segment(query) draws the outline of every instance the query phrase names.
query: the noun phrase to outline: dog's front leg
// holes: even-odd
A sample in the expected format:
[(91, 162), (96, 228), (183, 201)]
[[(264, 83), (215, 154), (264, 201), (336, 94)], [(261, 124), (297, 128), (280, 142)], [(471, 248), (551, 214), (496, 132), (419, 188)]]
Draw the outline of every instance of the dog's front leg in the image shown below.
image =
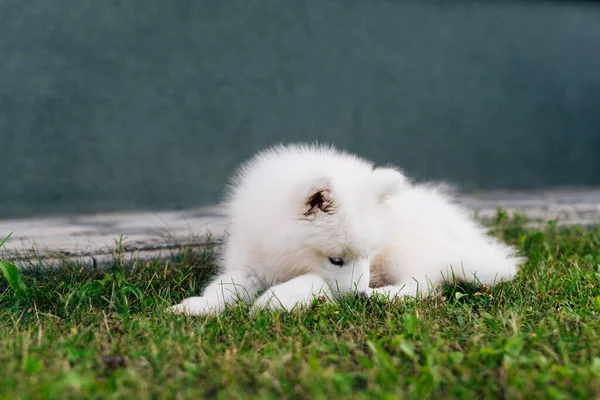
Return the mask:
[(369, 290), (370, 295), (378, 295), (383, 296), (386, 300), (390, 300), (394, 298), (411, 297), (415, 298), (426, 297), (430, 295), (434, 291), (437, 286), (424, 276), (415, 278), (396, 284), (380, 287)]
[(239, 300), (249, 303), (251, 300), (261, 288), (261, 282), (257, 275), (252, 271), (248, 270), (240, 270), (220, 275), (205, 289), (202, 296), (188, 298), (184, 300), (179, 304), (170, 308), (170, 311), (180, 314), (197, 315), (217, 314), (223, 312), (225, 307)]
[(328, 285), (321, 276), (314, 274), (306, 274), (277, 285), (270, 288), (254, 302), (252, 311), (255, 312), (261, 309), (266, 309), (275, 310), (282, 309), (288, 311), (310, 305), (315, 298), (322, 296), (327, 299), (331, 299), (331, 292)]

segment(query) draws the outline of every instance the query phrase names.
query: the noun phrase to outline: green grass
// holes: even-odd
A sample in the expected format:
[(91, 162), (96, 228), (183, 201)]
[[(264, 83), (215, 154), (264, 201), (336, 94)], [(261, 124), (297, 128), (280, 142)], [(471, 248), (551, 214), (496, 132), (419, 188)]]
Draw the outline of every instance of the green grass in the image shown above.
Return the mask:
[(510, 219), (502, 213), (491, 227), (492, 233), (519, 247), (530, 259), (514, 281), (488, 290), (448, 285), (436, 298), (389, 303), (351, 299), (333, 304), (315, 303), (309, 310), (287, 314), (263, 312), (249, 317), (247, 306), (237, 305), (219, 317), (195, 318), (166, 314), (164, 308), (200, 291), (214, 271), (210, 251), (199, 255), (182, 251), (167, 262), (130, 262), (117, 256), (112, 267), (104, 271), (86, 268), (73, 261), (66, 261), (58, 268), (33, 263), (15, 274), (9, 262), (4, 262), (5, 278), (0, 276), (0, 397), (8, 399), (27, 398), (307, 398), (526, 398), (530, 399), (599, 398), (600, 386), (600, 226), (561, 228), (552, 223), (539, 230), (527, 229), (522, 218)]

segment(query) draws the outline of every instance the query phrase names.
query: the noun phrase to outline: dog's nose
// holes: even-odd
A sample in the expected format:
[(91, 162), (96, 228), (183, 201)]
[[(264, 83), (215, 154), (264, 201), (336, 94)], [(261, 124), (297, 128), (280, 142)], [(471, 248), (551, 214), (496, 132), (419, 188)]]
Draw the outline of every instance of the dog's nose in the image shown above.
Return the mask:
[(357, 295), (358, 298), (362, 299), (366, 299), (368, 298), (368, 294), (365, 292), (359, 292)]

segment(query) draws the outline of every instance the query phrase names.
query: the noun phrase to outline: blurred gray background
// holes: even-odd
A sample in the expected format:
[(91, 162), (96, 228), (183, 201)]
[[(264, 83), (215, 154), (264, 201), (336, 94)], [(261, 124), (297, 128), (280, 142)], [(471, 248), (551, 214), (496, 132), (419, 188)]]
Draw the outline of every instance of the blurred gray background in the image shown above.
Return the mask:
[(225, 181), (239, 162), (265, 146), (278, 142), (316, 140), (330, 142), (380, 162), (397, 163), (416, 179), (443, 179), (459, 185), (465, 191), (484, 189), (515, 189), (600, 184), (600, 3), (571, 1), (487, 1), (265, 0), (239, 1), (89, 0), (0, 0), (0, 217), (135, 209), (154, 210), (193, 207), (219, 202)]

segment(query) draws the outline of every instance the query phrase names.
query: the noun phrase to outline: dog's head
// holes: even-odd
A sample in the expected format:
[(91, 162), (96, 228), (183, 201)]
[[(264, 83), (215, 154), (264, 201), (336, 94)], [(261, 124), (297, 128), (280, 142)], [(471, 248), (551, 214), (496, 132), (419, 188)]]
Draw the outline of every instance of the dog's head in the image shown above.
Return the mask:
[(316, 267), (313, 272), (321, 274), (336, 295), (342, 295), (350, 291), (356, 291), (360, 294), (368, 291), (371, 259), (388, 243), (395, 229), (393, 199), (400, 194), (405, 184), (405, 178), (398, 170), (391, 168), (378, 168), (356, 176), (351, 174), (319, 179), (314, 182), (303, 198), (298, 213), (298, 220), (305, 228), (305, 236), (303, 242), (308, 244), (308, 255), (310, 264)]

